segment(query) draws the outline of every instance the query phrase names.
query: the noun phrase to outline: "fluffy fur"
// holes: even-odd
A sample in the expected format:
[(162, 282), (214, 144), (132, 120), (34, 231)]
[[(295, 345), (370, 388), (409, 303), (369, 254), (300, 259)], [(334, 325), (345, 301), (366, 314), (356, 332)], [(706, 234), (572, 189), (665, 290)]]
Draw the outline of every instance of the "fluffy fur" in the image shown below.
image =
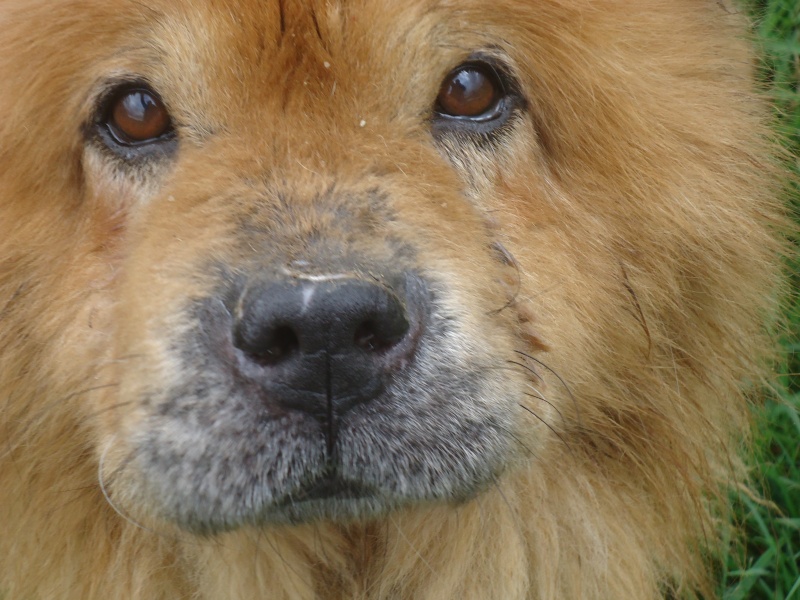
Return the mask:
[[(738, 458), (747, 435), (747, 390), (764, 375), (770, 344), (763, 325), (772, 318), (779, 275), (778, 213), (762, 102), (752, 91), (752, 58), (741, 17), (712, 0), (375, 1), (1, 0), (0, 10), (0, 313), (0, 595), (10, 600), (132, 598), (592, 599), (639, 600), (709, 594), (707, 568), (723, 537), (725, 492), (742, 477)], [(346, 450), (388, 488), (400, 480), (412, 491), (363, 511), (346, 504), (343, 518), (328, 504), (287, 524), (263, 518), (233, 491), (244, 480), (254, 494), (292, 486), (288, 473), (257, 485), (243, 451), (272, 466), (280, 449), (305, 444), (294, 457), (303, 469), (317, 464), (294, 425), (252, 431), (240, 422), (250, 399), (220, 374), (198, 336), (212, 336), (221, 316), (201, 318), (190, 307), (289, 259), (319, 267), (366, 264), (380, 276), (394, 268), (417, 273), (431, 291), (430, 320), (420, 348), (380, 414), (345, 433), (360, 444)], [(513, 122), (493, 139), (436, 131), (434, 105), (444, 76), (477, 52), (491, 55), (511, 72), (522, 100)], [(115, 80), (133, 77), (148, 81), (169, 106), (178, 133), (175, 155), (134, 164), (108, 153), (93, 135), (99, 99)], [(220, 505), (203, 517), (200, 489)], [(415, 461), (431, 472), (427, 484), (409, 470)], [(166, 414), (180, 409), (196, 428)], [(376, 423), (389, 431), (369, 437)]]

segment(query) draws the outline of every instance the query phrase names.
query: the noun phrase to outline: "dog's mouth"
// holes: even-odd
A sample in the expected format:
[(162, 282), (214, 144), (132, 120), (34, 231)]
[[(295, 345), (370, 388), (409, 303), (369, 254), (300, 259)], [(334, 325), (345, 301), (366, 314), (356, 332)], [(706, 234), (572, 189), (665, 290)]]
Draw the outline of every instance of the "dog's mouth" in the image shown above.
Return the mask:
[(295, 524), (324, 519), (344, 522), (374, 517), (402, 504), (402, 499), (381, 493), (379, 489), (364, 483), (345, 478), (337, 474), (326, 474), (304, 485), (297, 491), (291, 493), (269, 506), (260, 514), (255, 517), (255, 523), (260, 525), (265, 522)]
[(301, 488), (299, 492), (289, 495), (283, 500), (276, 503), (276, 508), (280, 509), (306, 502), (321, 501), (352, 500), (358, 500), (372, 498), (378, 495), (375, 489), (358, 482), (346, 480), (335, 474), (329, 474), (315, 480)]

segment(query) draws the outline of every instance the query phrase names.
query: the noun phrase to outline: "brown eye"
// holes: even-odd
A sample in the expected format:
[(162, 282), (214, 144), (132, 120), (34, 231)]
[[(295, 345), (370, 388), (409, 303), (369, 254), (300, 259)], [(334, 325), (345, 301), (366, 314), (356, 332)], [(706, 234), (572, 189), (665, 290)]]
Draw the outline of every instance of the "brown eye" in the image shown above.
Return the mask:
[(169, 114), (161, 101), (152, 92), (142, 89), (133, 89), (123, 92), (113, 103), (110, 110), (108, 120), (109, 128), (117, 141), (123, 144), (138, 144), (156, 140), (171, 130), (171, 126)]
[(501, 97), (501, 89), (497, 78), (480, 66), (468, 65), (458, 69), (447, 76), (441, 86), (437, 100), (437, 110), (443, 114), (455, 117), (477, 118), (493, 112)]

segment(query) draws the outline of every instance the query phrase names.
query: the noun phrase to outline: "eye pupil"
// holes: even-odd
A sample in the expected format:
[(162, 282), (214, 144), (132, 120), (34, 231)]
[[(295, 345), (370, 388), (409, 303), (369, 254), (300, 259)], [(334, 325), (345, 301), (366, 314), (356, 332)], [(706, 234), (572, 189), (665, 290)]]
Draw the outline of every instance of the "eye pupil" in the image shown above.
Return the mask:
[(499, 98), (499, 91), (495, 79), (477, 67), (469, 66), (460, 69), (449, 75), (444, 81), (440, 89), (438, 99), (438, 107), (441, 112), (448, 115), (462, 117), (475, 117), (485, 114), (496, 105)]
[(113, 105), (109, 120), (110, 128), (121, 143), (137, 143), (153, 140), (163, 135), (169, 130), (170, 124), (169, 114), (159, 99), (146, 90), (131, 90), (126, 92), (117, 99)]

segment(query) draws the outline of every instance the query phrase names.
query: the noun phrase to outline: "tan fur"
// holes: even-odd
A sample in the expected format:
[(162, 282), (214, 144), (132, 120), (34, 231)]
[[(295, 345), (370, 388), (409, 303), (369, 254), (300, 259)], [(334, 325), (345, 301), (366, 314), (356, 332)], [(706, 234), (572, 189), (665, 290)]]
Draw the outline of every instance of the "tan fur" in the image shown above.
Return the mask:
[[(709, 593), (707, 569), (724, 531), (726, 490), (742, 476), (738, 458), (747, 436), (745, 392), (763, 377), (770, 343), (763, 326), (772, 317), (779, 278), (778, 214), (762, 102), (752, 93), (752, 61), (742, 20), (712, 0), (376, 1), (189, 1), (1, 0), (0, 5), (0, 458), (0, 596), (9, 600), (139, 598), (583, 599), (638, 600)], [(160, 333), (180, 300), (205, 291), (203, 276), (189, 277), (207, 257), (235, 262), (233, 215), (248, 213), (250, 186), (281, 189), (296, 206), (282, 216), (287, 240), (303, 240), (310, 230), (338, 231), (332, 218), (314, 213), (307, 199), (332, 186), (357, 194), (376, 186), (388, 189), (400, 218), (393, 231), (417, 243), (419, 266), (441, 277), (466, 341), (490, 350), (520, 405), (514, 437), (519, 447), (494, 485), (466, 503), (411, 506), (362, 523), (247, 527), (204, 539), (182, 532), (135, 503), (122, 481), (108, 491), (127, 521), (102, 497), (97, 462), (110, 446), (109, 469), (120, 463), (126, 434), (140, 426), (142, 389), (171, 375)], [(116, 175), (84, 146), (83, 127), (92, 110), (91, 93), (105, 77), (128, 72), (146, 73), (180, 111), (174, 118), (190, 124), (173, 170), (156, 169), (136, 182)], [(495, 48), (511, 58), (528, 103), (526, 118), (497, 151), (460, 153), (433, 143), (428, 118), (442, 78), (476, 48)], [(374, 250), (376, 240), (342, 232), (329, 234), (339, 247)], [(519, 267), (496, 260), (498, 242)], [(281, 251), (302, 252), (300, 241), (287, 241)]]

